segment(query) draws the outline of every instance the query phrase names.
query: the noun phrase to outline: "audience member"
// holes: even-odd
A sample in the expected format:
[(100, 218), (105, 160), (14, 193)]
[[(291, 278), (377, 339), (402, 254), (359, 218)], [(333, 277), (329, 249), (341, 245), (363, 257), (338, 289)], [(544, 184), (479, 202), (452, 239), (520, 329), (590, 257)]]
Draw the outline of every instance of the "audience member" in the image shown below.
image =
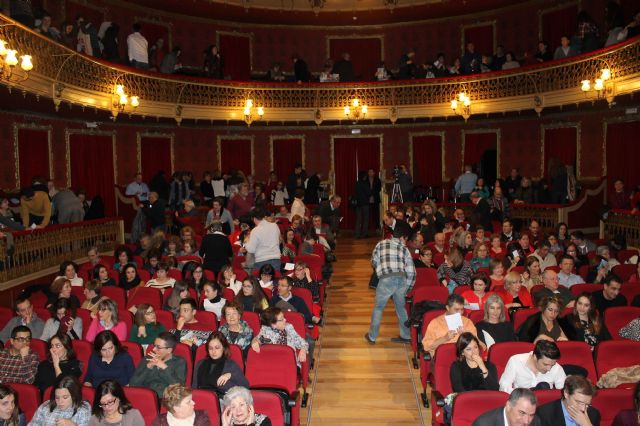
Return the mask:
[(224, 334), (220, 332), (213, 332), (207, 340), (206, 346), (208, 357), (201, 361), (195, 366), (194, 372), (193, 388), (214, 390), (218, 395), (223, 395), (230, 389), (235, 386), (242, 386), (248, 389), (249, 383), (243, 373), (242, 368), (231, 359), (229, 344)]
[(192, 398), (192, 389), (178, 383), (167, 386), (162, 395), (162, 404), (168, 411), (157, 416), (151, 424), (151, 426), (171, 426), (175, 425), (194, 426), (208, 426), (217, 419), (210, 419), (206, 410), (194, 410), (195, 404)]
[(527, 318), (517, 331), (518, 336), (520, 341), (526, 341), (535, 343), (540, 340), (557, 341), (564, 341), (568, 340), (558, 322), (558, 317), (562, 309), (561, 303), (557, 297), (544, 297), (538, 304), (540, 312), (534, 314)]
[(557, 274), (559, 283), (561, 285), (568, 288), (576, 284), (581, 284), (585, 282), (582, 277), (572, 272), (574, 267), (574, 259), (569, 255), (563, 255), (560, 260), (560, 272)]
[(40, 319), (34, 311), (31, 302), (27, 297), (19, 296), (15, 302), (15, 310), (18, 316), (15, 316), (9, 320), (0, 333), (0, 341), (7, 344), (14, 329), (19, 325), (26, 326), (31, 332), (32, 336), (41, 336), (43, 332), (45, 323), (42, 319)]
[[(447, 343), (456, 343), (460, 335), (465, 332), (469, 332), (475, 336), (477, 332), (475, 325), (466, 317), (461, 314), (464, 312), (464, 300), (461, 295), (453, 294), (447, 298), (446, 313), (435, 318), (428, 324), (422, 343), (423, 348), (433, 356), (438, 346)], [(449, 324), (445, 316), (459, 316), (461, 325), (456, 329), (450, 329)]]
[(144, 348), (153, 343), (158, 335), (166, 331), (165, 326), (157, 321), (156, 313), (154, 307), (148, 304), (144, 303), (136, 306), (136, 312), (134, 318), (134, 325), (131, 330), (129, 341), (139, 343)]
[(55, 382), (51, 391), (51, 395), (49, 400), (42, 403), (38, 408), (28, 426), (57, 426), (61, 425), (82, 426), (88, 426), (91, 415), (91, 407), (89, 403), (83, 400), (80, 384), (76, 378), (71, 376), (60, 376)]
[(598, 410), (591, 406), (592, 399), (596, 392), (595, 388), (588, 379), (577, 375), (571, 375), (566, 378), (562, 392), (562, 396), (560, 400), (556, 400), (540, 406), (537, 409), (537, 415), (540, 417), (542, 426), (594, 425), (600, 425), (600, 414)]
[(87, 372), (84, 379), (84, 385), (96, 387), (105, 380), (111, 379), (115, 380), (123, 386), (128, 384), (135, 371), (135, 367), (132, 358), (121, 344), (116, 334), (108, 330), (99, 333), (96, 337), (93, 343), (93, 351), (90, 357), (87, 368)]
[(602, 316), (608, 308), (622, 306), (627, 306), (627, 300), (624, 295), (620, 294), (620, 290), (623, 284), (621, 278), (614, 274), (610, 274), (604, 279), (603, 286), (603, 290), (594, 292), (592, 295), (594, 307)]
[(296, 360), (299, 368), (301, 363), (306, 361), (309, 350), (309, 346), (305, 338), (297, 333), (292, 325), (287, 322), (281, 309), (276, 307), (271, 307), (262, 312), (261, 317), (262, 326), (258, 335), (254, 337), (251, 343), (251, 348), (258, 353), (260, 352), (260, 346), (264, 344), (277, 344), (286, 345), (297, 351)]
[(189, 297), (179, 301), (179, 314), (176, 321), (176, 328), (170, 331), (178, 341), (192, 347), (193, 351), (199, 346), (205, 342), (211, 333), (211, 327), (198, 321), (196, 317), (197, 309), (197, 302), (193, 299)]
[(24, 413), (20, 409), (18, 403), (18, 392), (8, 385), (0, 384), (0, 405), (2, 408), (0, 411), (0, 420), (4, 426), (26, 426), (26, 421)]
[(133, 31), (127, 38), (128, 58), (132, 67), (144, 70), (149, 69), (148, 44), (147, 40), (141, 33), (142, 26), (138, 23), (133, 23)]
[(77, 317), (76, 313), (76, 309), (67, 298), (60, 298), (53, 304), (49, 308), (52, 316), (46, 322), (42, 334), (38, 337), (42, 340), (47, 341), (56, 335), (66, 335), (71, 339), (81, 339), (83, 334), (83, 323), (81, 318)]
[(11, 330), (11, 338), (5, 348), (0, 350), (0, 379), (0, 383), (22, 383), (31, 384), (34, 382), (39, 362), (38, 355), (30, 349), (30, 343), (32, 339), (32, 332), (26, 325), (18, 325)]
[(549, 297), (554, 296), (558, 297), (563, 306), (567, 308), (571, 308), (575, 305), (574, 296), (568, 288), (559, 285), (557, 273), (555, 271), (548, 269), (543, 272), (542, 279), (544, 288), (536, 292), (534, 296), (534, 300), (536, 304), (545, 297)]
[(82, 374), (82, 367), (73, 350), (70, 337), (64, 334), (54, 335), (48, 342), (48, 348), (49, 350), (47, 359), (40, 362), (38, 366), (34, 384), (39, 387), (40, 391), (44, 392), (46, 388), (53, 385), (56, 379), (61, 376), (72, 376), (79, 379)]
[(112, 299), (106, 299), (98, 303), (97, 313), (90, 324), (86, 335), (85, 340), (93, 342), (99, 333), (105, 330), (109, 330), (116, 334), (119, 339), (123, 341), (127, 340), (128, 336), (126, 323), (119, 320), (118, 306)]
[(121, 384), (114, 380), (105, 380), (96, 388), (92, 411), (92, 416), (89, 422), (89, 426), (110, 426), (118, 424), (124, 426), (145, 426), (145, 422), (139, 410), (132, 407), (131, 403), (128, 399)]
[(477, 331), (477, 335), (480, 340), (488, 349), (494, 344), (504, 342), (515, 341), (515, 335), (512, 321), (505, 321), (505, 308), (503, 300), (497, 294), (490, 294), (485, 303), (484, 308), (484, 319), (476, 324)]
[(243, 425), (241, 424), (260, 426), (271, 426), (271, 421), (266, 415), (255, 412), (253, 401), (253, 397), (251, 393), (247, 388), (237, 386), (230, 389), (226, 394), (222, 402), (223, 410), (221, 421), (222, 426)]
[(560, 357), (560, 351), (555, 342), (551, 342), (546, 340), (541, 340), (536, 343), (533, 351), (528, 353), (519, 354), (511, 356), (499, 381), (501, 391), (509, 393), (513, 392), (515, 388), (538, 389), (563, 389), (566, 377), (565, 372), (557, 361)]
[(591, 293), (582, 293), (576, 299), (576, 303), (572, 313), (560, 318), (560, 324), (565, 334), (569, 340), (576, 341), (583, 341), (590, 345), (593, 350), (600, 341), (612, 339), (604, 323), (602, 315), (602, 311), (597, 311), (592, 299)]
[(511, 426), (541, 426), (540, 418), (536, 414), (537, 400), (535, 394), (527, 388), (518, 388), (512, 390), (504, 408), (499, 408), (491, 410), (483, 414), (472, 423), (472, 426), (494, 426), (498, 425)]
[(174, 384), (184, 384), (186, 379), (186, 363), (184, 359), (178, 356), (174, 356), (173, 353), (178, 342), (176, 337), (171, 332), (162, 332), (154, 341), (153, 348), (140, 363), (132, 377), (129, 383), (132, 386), (140, 386), (150, 388), (160, 397), (168, 386)]

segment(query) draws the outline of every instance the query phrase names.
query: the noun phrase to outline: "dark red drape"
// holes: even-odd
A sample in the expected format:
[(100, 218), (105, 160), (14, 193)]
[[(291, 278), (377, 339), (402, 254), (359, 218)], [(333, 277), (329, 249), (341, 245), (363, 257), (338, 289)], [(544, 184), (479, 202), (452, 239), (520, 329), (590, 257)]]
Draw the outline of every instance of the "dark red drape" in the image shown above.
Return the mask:
[(551, 51), (554, 52), (556, 47), (560, 46), (560, 38), (563, 36), (571, 37), (575, 32), (577, 21), (578, 6), (574, 5), (571, 6), (544, 13), (541, 18), (542, 20), (542, 39), (549, 43)]
[[(64, 3), (65, 13), (68, 20), (74, 22), (78, 16), (83, 16), (86, 22), (90, 22), (94, 25), (97, 31), (104, 20), (104, 14), (103, 12), (79, 3), (74, 1), (66, 1)], [(55, 3), (60, 3), (56, 1)]]
[(343, 200), (341, 211), (344, 218), (341, 224), (341, 228), (353, 229), (355, 222), (355, 212), (347, 206), (348, 196), (353, 195), (355, 185), (359, 171), (366, 171), (371, 168), (378, 173), (380, 166), (380, 140), (376, 137), (365, 137), (361, 138), (334, 138), (334, 155), (336, 187), (336, 194), (341, 196)]
[(72, 189), (82, 188), (86, 191), (88, 200), (97, 195), (101, 196), (104, 202), (106, 216), (115, 215), (114, 172), (112, 136), (107, 136), (86, 134), (71, 134), (70, 139), (70, 177)]
[(171, 165), (171, 139), (162, 137), (141, 137), (141, 170), (144, 182), (149, 183), (151, 179), (158, 171), (163, 170), (168, 177), (173, 173)]
[(476, 53), (485, 54), (493, 54), (493, 49), (494, 43), (493, 36), (493, 26), (490, 24), (486, 25), (464, 28), (464, 44), (466, 50), (466, 44), (470, 42), (474, 43)]
[(577, 154), (577, 129), (574, 127), (568, 127), (566, 128), (545, 129), (544, 140), (544, 157), (545, 177), (548, 173), (548, 167), (550, 159), (555, 158), (559, 159), (564, 165), (573, 165), (575, 170)]
[(488, 150), (495, 150), (497, 147), (497, 134), (493, 132), (489, 133), (469, 133), (465, 134), (464, 155), (464, 165), (475, 165), (481, 162), (484, 152)]
[(222, 172), (227, 173), (232, 169), (241, 170), (246, 175), (252, 174), (251, 163), (251, 157), (252, 153), (251, 148), (251, 139), (221, 139), (220, 144)]
[(19, 129), (18, 134), (19, 168), (20, 182), (20, 187), (23, 188), (31, 185), (32, 178), (38, 176), (43, 179), (48, 179), (50, 176), (49, 159), (48, 134), (47, 130), (25, 129)]
[(223, 34), (219, 35), (220, 52), (223, 58), (223, 71), (225, 78), (228, 76), (233, 80), (249, 80), (251, 72), (250, 51), (250, 38), (245, 36), (238, 36)]
[(626, 190), (630, 190), (640, 184), (640, 167), (638, 167), (638, 162), (637, 155), (633, 154), (637, 152), (637, 138), (640, 133), (640, 121), (611, 124), (607, 125), (607, 136), (606, 155), (607, 173), (610, 186), (616, 178), (622, 179), (625, 183)]
[(343, 39), (329, 39), (330, 47), (330, 57), (334, 62), (342, 58), (343, 53), (349, 53), (351, 57), (351, 61), (353, 65), (355, 78), (360, 81), (367, 80), (371, 80), (382, 59), (381, 54), (381, 40), (378, 38), (355, 38)]
[(413, 138), (413, 176), (415, 185), (438, 186), (442, 185), (442, 164), (441, 137), (438, 135), (426, 135)]
[(278, 177), (278, 179), (286, 183), (286, 180), (289, 174), (293, 171), (296, 164), (302, 164), (302, 138), (293, 138), (289, 139), (273, 139), (273, 169)]

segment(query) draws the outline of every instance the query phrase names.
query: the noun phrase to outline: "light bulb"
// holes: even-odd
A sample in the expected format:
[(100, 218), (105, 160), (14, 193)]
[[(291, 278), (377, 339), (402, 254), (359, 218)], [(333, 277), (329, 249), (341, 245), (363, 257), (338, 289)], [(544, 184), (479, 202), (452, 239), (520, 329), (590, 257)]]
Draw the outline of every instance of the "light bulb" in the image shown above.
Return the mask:
[(121, 96), (120, 94), (119, 103), (122, 105), (126, 105), (128, 101), (127, 95), (123, 94)]
[(32, 57), (29, 55), (22, 55), (21, 58), (22, 62), (21, 63), (21, 68), (25, 71), (29, 71), (33, 69)]
[(251, 99), (247, 99), (246, 103), (246, 107), (248, 108), (252, 108), (253, 106), (253, 100)]
[(124, 86), (122, 85), (117, 85), (116, 88), (115, 93), (120, 96), (124, 95), (125, 94), (124, 90)]
[(466, 96), (467, 95), (463, 92), (461, 92), (460, 94), (459, 92), (458, 99), (462, 102), (463, 102)]
[(15, 50), (7, 50), (5, 61), (5, 63), (11, 67), (17, 66), (18, 62), (17, 55), (17, 51)]
[(456, 99), (455, 99), (451, 101), (451, 109), (455, 111), (458, 107), (458, 103)]
[(590, 80), (583, 80), (581, 83), (581, 90), (584, 92), (588, 92), (590, 89)]
[(264, 114), (264, 109), (261, 105), (259, 108), (258, 106), (257, 112), (260, 117), (262, 117)]
[(471, 103), (470, 99), (469, 97), (465, 97), (464, 102), (463, 100), (463, 104), (465, 107), (469, 107)]
[(361, 110), (363, 114), (367, 114), (368, 110), (368, 106), (367, 105), (363, 105), (361, 109)]
[(344, 114), (347, 116), (351, 115), (350, 114), (350, 110), (349, 106), (345, 106), (344, 109)]
[(352, 103), (353, 107), (358, 107), (359, 105), (359, 101), (356, 97), (355, 99), (353, 99)]
[(603, 90), (604, 86), (604, 81), (601, 79), (596, 79), (595, 81), (594, 88), (596, 91), (600, 91)]
[(131, 99), (131, 106), (135, 108), (139, 106), (139, 97), (137, 96), (132, 96)]
[(602, 70), (601, 77), (602, 80), (605, 81), (611, 78), (611, 73), (610, 69), (606, 68)]
[(251, 111), (249, 106), (247, 106), (245, 107), (243, 112), (245, 116), (249, 116), (251, 115)]
[(7, 53), (6, 43), (4, 40), (0, 40), (0, 56), (5, 56)]

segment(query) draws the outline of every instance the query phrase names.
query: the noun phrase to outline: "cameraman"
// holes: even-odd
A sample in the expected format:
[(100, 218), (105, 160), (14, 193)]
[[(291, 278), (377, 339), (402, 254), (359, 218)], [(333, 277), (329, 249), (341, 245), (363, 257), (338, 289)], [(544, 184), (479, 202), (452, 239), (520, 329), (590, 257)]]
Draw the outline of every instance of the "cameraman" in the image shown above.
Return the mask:
[(403, 202), (405, 203), (413, 201), (413, 183), (412, 178), (408, 171), (407, 166), (403, 164), (398, 168), (394, 169), (394, 176), (396, 180), (399, 184), (403, 197)]
[(161, 230), (166, 232), (165, 219), (164, 213), (166, 208), (165, 201), (160, 200), (157, 192), (150, 192), (148, 198), (148, 202), (145, 202), (139, 205), (144, 215), (149, 221), (153, 232), (157, 230)]

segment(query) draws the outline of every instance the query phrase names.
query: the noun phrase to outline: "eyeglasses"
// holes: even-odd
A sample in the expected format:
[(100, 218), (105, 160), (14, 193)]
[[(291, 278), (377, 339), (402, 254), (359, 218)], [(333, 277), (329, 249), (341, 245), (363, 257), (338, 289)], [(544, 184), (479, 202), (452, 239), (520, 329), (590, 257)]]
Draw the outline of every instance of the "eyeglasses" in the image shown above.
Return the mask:
[(103, 307), (99, 308), (99, 311), (103, 312), (106, 311), (110, 311), (111, 309), (107, 307)]
[(116, 398), (113, 399), (113, 400), (102, 403), (99, 404), (100, 407), (105, 408), (112, 406), (116, 403), (118, 399)]
[(168, 347), (165, 347), (154, 344), (153, 347), (153, 348), (158, 349), (168, 349)]
[(61, 344), (59, 343), (57, 344), (51, 344), (51, 347), (54, 348), (59, 349), (65, 347)]
[(11, 340), (13, 340), (21, 343), (28, 342), (29, 342), (33, 339), (30, 337), (16, 337)]

